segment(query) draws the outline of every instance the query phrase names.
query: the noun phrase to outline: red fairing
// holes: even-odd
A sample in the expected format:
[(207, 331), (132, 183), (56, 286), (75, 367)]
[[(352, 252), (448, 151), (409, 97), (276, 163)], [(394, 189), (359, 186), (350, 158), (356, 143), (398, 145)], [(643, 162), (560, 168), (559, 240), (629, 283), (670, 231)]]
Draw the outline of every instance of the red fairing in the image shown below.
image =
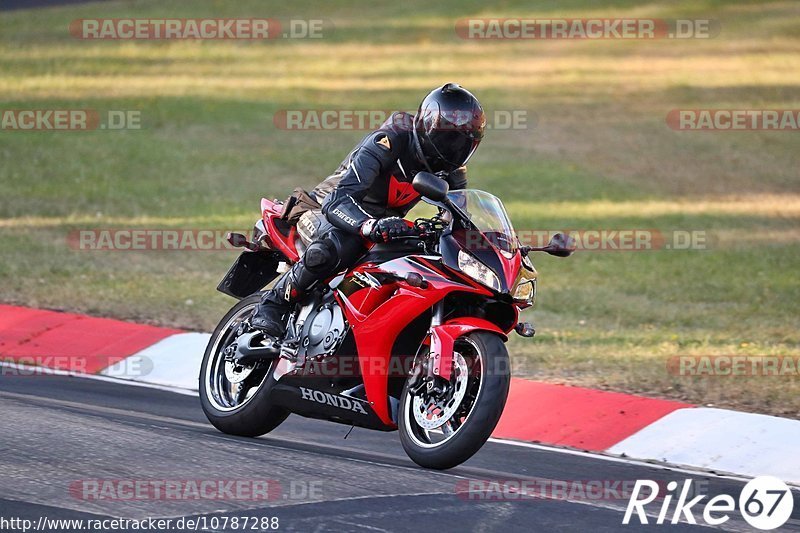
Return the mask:
[(266, 216), (268, 212), (276, 215), (280, 214), (280, 204), (265, 198), (261, 198), (261, 210), (263, 215)]
[(453, 347), (456, 339), (473, 331), (483, 330), (498, 334), (505, 342), (507, 338), (506, 333), (495, 324), (484, 319), (473, 317), (459, 317), (431, 329), (431, 353), (434, 363), (433, 373), (437, 376), (450, 376), (452, 369)]
[(261, 206), (262, 218), (270, 238), (270, 241), (275, 249), (283, 253), (290, 262), (297, 262), (300, 258), (295, 245), (297, 238), (296, 228), (293, 224), (289, 230), (288, 235), (285, 235), (278, 229), (276, 221), (280, 219), (281, 205), (265, 198), (261, 198)]
[(388, 409), (388, 380), (387, 371), (389, 367), (392, 347), (398, 335), (411, 321), (432, 305), (426, 297), (415, 292), (415, 289), (400, 287), (395, 295), (379, 306), (370, 315), (361, 314), (348, 299), (340, 294), (337, 295), (343, 307), (348, 321), (352, 327), (357, 348), (359, 361), (367, 397), (378, 417), (387, 425), (394, 425)]
[(521, 253), (517, 250), (510, 260), (505, 257), (502, 252), (498, 253), (503, 269), (507, 287), (513, 288), (521, 269)]
[[(387, 425), (394, 425), (388, 406), (388, 376), (386, 371), (390, 366), (391, 350), (399, 334), (409, 323), (453, 291), (470, 292), (485, 295), (492, 294), (485, 289), (473, 287), (444, 277), (441, 273), (408, 258), (401, 258), (383, 264), (379, 267), (368, 264), (357, 267), (342, 285), (358, 277), (356, 273), (371, 274), (389, 273), (402, 277), (413, 271), (420, 274), (430, 283), (427, 289), (412, 287), (403, 281), (397, 281), (375, 288), (367, 286), (349, 294), (341, 290), (337, 291), (337, 297), (352, 328), (359, 357), (359, 363), (367, 397), (378, 417)], [(391, 291), (384, 288), (391, 287)]]

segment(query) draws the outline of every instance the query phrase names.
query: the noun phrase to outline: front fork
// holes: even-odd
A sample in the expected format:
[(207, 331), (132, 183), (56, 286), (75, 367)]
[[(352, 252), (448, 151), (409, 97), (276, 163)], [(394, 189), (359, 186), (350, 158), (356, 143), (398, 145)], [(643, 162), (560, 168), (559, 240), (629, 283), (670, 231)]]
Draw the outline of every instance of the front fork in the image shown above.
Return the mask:
[(410, 379), (412, 390), (421, 392), (425, 390), (433, 392), (446, 390), (449, 384), (452, 371), (454, 348), (456, 340), (475, 331), (483, 331), (494, 334), (501, 338), (503, 342), (507, 341), (507, 333), (494, 323), (482, 318), (465, 316), (444, 322), (444, 304), (440, 302), (434, 306), (430, 330), (427, 337), (429, 346), (429, 350), (426, 359), (415, 364), (414, 371)]
[(426, 359), (416, 361), (410, 381), (411, 387), (415, 394), (428, 393), (440, 394), (445, 391), (452, 369), (453, 347), (454, 341), (442, 327), (444, 315), (444, 301), (434, 304), (430, 329), (427, 337), (429, 349)]
[(454, 343), (455, 339), (451, 337), (445, 326), (443, 326), (444, 310), (444, 304), (442, 300), (434, 306), (429, 336), (430, 342), (430, 348), (429, 355), (430, 363), (428, 371), (428, 377), (434, 381), (439, 381), (434, 378), (441, 378), (448, 382), (452, 369), (452, 364)]

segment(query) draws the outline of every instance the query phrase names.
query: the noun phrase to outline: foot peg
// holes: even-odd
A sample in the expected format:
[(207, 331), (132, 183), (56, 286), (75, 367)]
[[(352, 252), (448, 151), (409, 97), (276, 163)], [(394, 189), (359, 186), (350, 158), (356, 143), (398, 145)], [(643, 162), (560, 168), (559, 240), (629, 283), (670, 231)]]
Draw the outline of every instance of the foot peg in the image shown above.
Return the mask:
[(238, 364), (247, 364), (265, 360), (271, 360), (277, 358), (280, 354), (280, 344), (272, 338), (259, 331), (252, 331), (239, 336), (236, 342), (236, 351), (232, 359)]

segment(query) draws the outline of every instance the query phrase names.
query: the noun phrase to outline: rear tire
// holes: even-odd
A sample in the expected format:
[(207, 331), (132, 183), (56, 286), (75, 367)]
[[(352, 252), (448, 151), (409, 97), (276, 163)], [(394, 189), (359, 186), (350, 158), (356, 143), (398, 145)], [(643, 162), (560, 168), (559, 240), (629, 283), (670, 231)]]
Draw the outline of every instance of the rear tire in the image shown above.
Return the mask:
[(206, 348), (199, 377), (199, 390), (201, 403), (204, 413), (213, 426), (224, 433), (241, 436), (256, 437), (270, 432), (283, 422), (289, 415), (289, 411), (273, 405), (269, 397), (271, 388), (274, 384), (273, 371), (277, 360), (256, 369), (241, 383), (249, 383), (255, 389), (238, 405), (229, 405), (232, 403), (221, 388), (231, 384), (224, 375), (219, 359), (223, 357), (221, 353), (233, 338), (235, 329), (239, 321), (250, 316), (254, 307), (260, 300), (261, 294), (257, 293), (240, 300), (222, 319), (214, 331)]
[[(480, 360), (481, 375), (477, 393), (465, 418), (457, 412), (447, 423), (453, 433), (448, 437), (443, 432), (444, 440), (434, 443), (429, 433), (418, 424), (413, 413), (414, 399), (407, 381), (404, 388), (400, 405), (398, 424), (402, 446), (409, 457), (421, 467), (436, 469), (447, 469), (457, 466), (472, 457), (485, 443), (498, 423), (507, 399), (510, 382), (510, 371), (507, 350), (502, 340), (495, 334), (480, 331), (471, 333), (456, 340), (456, 351), (468, 351), (471, 345), (477, 353), (471, 356)], [(462, 405), (470, 398), (468, 393), (461, 401)], [(456, 366), (454, 362), (452, 379), (455, 379)], [(475, 372), (474, 360), (469, 374)], [(474, 381), (470, 378), (470, 387), (475, 387)], [(467, 359), (471, 355), (463, 354), (462, 358)]]

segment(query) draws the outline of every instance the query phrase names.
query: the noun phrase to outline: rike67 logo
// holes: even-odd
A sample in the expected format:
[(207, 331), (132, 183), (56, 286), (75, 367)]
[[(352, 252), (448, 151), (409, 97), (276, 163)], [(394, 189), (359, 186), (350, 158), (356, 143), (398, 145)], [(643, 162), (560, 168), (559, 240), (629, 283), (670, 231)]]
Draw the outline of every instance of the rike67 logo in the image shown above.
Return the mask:
[[(655, 518), (655, 524), (678, 524), (682, 519), (691, 524), (698, 524), (694, 512), (701, 513), (702, 519), (708, 525), (717, 526), (725, 523), (731, 518), (730, 514), (737, 510), (749, 525), (760, 530), (773, 530), (786, 523), (793, 511), (794, 497), (790, 489), (783, 481), (771, 476), (762, 476), (751, 480), (743, 488), (736, 502), (733, 496), (726, 494), (717, 495), (702, 503), (707, 495), (699, 495), (689, 499), (693, 493), (691, 480), (685, 480), (682, 488), (678, 492), (678, 482), (672, 481), (667, 484), (667, 495), (659, 494), (659, 483), (651, 480), (637, 480), (627, 506), (622, 523), (627, 526), (635, 514), (640, 524), (650, 524), (648, 517)], [(657, 516), (653, 514), (654, 509), (645, 509), (648, 504), (657, 500), (661, 500)], [(678, 496), (674, 508), (670, 509), (675, 496)]]

